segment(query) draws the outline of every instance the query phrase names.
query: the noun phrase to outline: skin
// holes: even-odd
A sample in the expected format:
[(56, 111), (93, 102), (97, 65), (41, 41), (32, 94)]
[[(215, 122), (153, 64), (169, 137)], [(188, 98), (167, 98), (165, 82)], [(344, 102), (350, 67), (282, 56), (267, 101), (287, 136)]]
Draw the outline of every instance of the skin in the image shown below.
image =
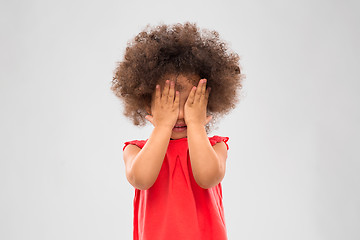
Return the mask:
[[(224, 142), (217, 143), (212, 146), (208, 139), (205, 126), (211, 120), (211, 116), (206, 116), (206, 110), (210, 89), (206, 89), (206, 79), (199, 80), (197, 86), (193, 86), (190, 82), (190, 78), (194, 78), (199, 79), (196, 75), (182, 75), (176, 76), (171, 74), (165, 82), (162, 92), (160, 84), (156, 86), (150, 109), (146, 110), (151, 114), (146, 116), (146, 119), (152, 123), (154, 128), (148, 140), (142, 149), (135, 145), (128, 145), (123, 152), (123, 157), (126, 168), (126, 176), (131, 185), (141, 190), (149, 189), (155, 182), (160, 171), (170, 139), (188, 138), (188, 143), (190, 159), (193, 175), (195, 180), (200, 187), (207, 189), (217, 185), (223, 178), (225, 174), (227, 152), (227, 148)], [(186, 130), (181, 132), (176, 132), (172, 130), (176, 124), (186, 124)], [(175, 90), (175, 80), (182, 88), (181, 93)]]

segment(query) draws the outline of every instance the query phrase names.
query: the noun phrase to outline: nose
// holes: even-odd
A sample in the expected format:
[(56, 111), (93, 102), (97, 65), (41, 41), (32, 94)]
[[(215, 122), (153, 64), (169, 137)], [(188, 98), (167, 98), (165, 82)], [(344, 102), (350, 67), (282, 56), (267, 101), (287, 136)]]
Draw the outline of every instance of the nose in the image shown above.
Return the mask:
[(184, 105), (181, 104), (179, 107), (179, 112), (178, 119), (184, 119)]

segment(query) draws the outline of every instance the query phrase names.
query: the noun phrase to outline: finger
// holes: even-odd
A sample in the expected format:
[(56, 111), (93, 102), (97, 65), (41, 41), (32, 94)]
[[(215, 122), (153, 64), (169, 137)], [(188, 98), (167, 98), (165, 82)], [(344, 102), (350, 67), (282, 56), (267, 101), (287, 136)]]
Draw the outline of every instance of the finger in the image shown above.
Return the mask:
[(172, 103), (174, 100), (174, 94), (175, 90), (174, 89), (175, 83), (172, 81), (171, 80), (170, 87), (168, 98), (168, 102)]
[(156, 105), (161, 101), (161, 92), (160, 88), (161, 89), (160, 85), (157, 84), (155, 88), (155, 93), (152, 97), (151, 104), (151, 108), (152, 108)]
[(195, 96), (195, 93), (197, 88), (196, 86), (192, 86), (194, 87), (190, 90), (192, 91), (190, 92), (188, 97), (186, 103), (191, 104), (193, 104)]
[(199, 100), (204, 100), (205, 99), (206, 91), (206, 79), (203, 79), (203, 83), (201, 89), (201, 97), (200, 95), (201, 99)]
[(174, 102), (174, 107), (179, 107), (179, 103), (180, 95), (179, 91), (176, 91), (176, 94)]
[(159, 100), (161, 96), (160, 85), (156, 85), (155, 98), (155, 100), (159, 101), (157, 100)]
[(169, 89), (169, 82), (171, 81), (167, 80), (166, 80), (162, 95), (162, 98), (165, 103), (166, 103), (168, 99)]
[(202, 88), (204, 84), (203, 83), (204, 81), (205, 80), (201, 79), (198, 84), (197, 90), (195, 96), (194, 102), (199, 102), (201, 98), (202, 90)]
[(201, 91), (202, 90), (201, 92), (203, 96), (204, 95), (205, 95), (206, 88), (206, 84), (207, 80), (205, 79), (203, 79), (203, 83)]

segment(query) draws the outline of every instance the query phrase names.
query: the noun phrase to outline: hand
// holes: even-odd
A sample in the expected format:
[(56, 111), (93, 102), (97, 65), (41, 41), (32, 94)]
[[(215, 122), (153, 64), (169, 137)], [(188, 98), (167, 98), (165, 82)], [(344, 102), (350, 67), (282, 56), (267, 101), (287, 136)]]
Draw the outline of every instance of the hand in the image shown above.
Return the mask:
[(201, 79), (198, 84), (198, 87), (193, 87), (188, 97), (184, 107), (184, 118), (187, 125), (193, 124), (197, 124), (205, 126), (212, 118), (212, 116), (206, 116), (206, 114), (208, 99), (210, 92), (210, 88), (206, 89), (206, 79)]
[(155, 96), (152, 102), (151, 107), (151, 115), (146, 115), (145, 118), (152, 123), (155, 127), (159, 126), (163, 126), (168, 127), (172, 129), (175, 125), (178, 117), (179, 111), (179, 93), (177, 90), (175, 96), (174, 100), (175, 84), (172, 80), (171, 85), (167, 79), (166, 81), (162, 94), (159, 85), (156, 85)]

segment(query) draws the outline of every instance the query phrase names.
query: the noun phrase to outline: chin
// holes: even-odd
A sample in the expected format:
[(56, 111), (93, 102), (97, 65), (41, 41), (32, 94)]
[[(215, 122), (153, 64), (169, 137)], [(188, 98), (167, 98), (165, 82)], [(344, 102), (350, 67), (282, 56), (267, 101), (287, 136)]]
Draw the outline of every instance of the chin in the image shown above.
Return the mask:
[(187, 137), (187, 132), (185, 131), (183, 132), (172, 132), (171, 139), (175, 139), (174, 140), (176, 139), (185, 138)]

